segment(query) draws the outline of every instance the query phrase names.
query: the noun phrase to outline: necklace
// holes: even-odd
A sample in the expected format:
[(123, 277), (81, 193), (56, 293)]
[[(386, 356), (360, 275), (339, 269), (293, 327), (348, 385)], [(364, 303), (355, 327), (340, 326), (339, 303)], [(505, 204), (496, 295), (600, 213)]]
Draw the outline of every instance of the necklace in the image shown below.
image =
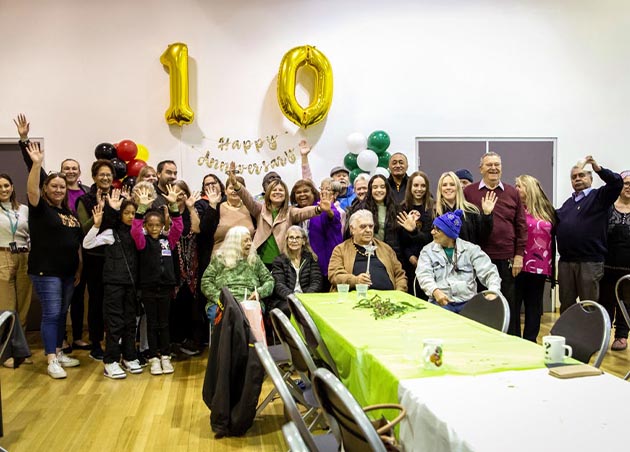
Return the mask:
[(232, 205), (228, 200), (227, 205), (231, 208), (235, 209), (239, 209), (243, 206), (243, 202), (241, 200), (237, 206)]
[(353, 242), (355, 248), (358, 254), (367, 258), (368, 254), (364, 247)]

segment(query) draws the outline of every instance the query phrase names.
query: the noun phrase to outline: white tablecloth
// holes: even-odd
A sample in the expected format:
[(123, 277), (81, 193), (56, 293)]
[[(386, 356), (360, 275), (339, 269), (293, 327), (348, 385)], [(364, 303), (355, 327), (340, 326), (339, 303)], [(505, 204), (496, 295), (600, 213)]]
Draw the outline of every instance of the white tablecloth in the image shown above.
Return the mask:
[(627, 449), (627, 433), (630, 429), (628, 414), (630, 406), (630, 383), (610, 375), (565, 379), (549, 376), (546, 369), (506, 372), (473, 376), (447, 376), (400, 381), (399, 401), (409, 412), (401, 424), (400, 439), (406, 451), (439, 452), (443, 451), (512, 452), (524, 451), (528, 452), (593, 451), (599, 452)]

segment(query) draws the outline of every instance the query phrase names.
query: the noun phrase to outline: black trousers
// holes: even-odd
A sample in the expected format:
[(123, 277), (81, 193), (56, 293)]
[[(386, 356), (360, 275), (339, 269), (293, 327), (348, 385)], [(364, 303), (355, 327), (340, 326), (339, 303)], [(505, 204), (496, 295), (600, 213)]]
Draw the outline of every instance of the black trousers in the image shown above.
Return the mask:
[(96, 256), (84, 252), (84, 261), (83, 265), (88, 291), (89, 298), (88, 305), (88, 322), (89, 338), (93, 348), (99, 348), (104, 336), (103, 305), (103, 275), (104, 257)]
[(496, 265), (501, 281), (501, 292), (506, 299), (510, 309), (510, 320), (507, 333), (511, 335), (518, 336), (520, 337), (520, 303), (518, 306), (515, 297), (515, 279), (512, 275), (512, 267), (509, 260), (492, 259), (492, 263)]
[(170, 328), (171, 340), (175, 343), (181, 343), (187, 340), (191, 340), (198, 346), (207, 341), (208, 333), (208, 328), (204, 320), (206, 316), (204, 312), (205, 302), (205, 298), (203, 298), (203, 307), (197, 294), (193, 295), (188, 285), (184, 284), (180, 288), (170, 308)]
[(106, 364), (119, 361), (122, 353), (122, 357), (128, 361), (136, 360), (135, 337), (136, 315), (136, 294), (133, 286), (105, 284), (104, 289), (103, 310), (104, 322), (107, 328), (106, 345), (104, 355), (104, 362)]
[(70, 314), (72, 325), (72, 342), (82, 341), (84, 321), (84, 311), (85, 293), (86, 283), (85, 272), (82, 272), (81, 278), (79, 284), (75, 287), (71, 301), (70, 308)]
[[(615, 287), (618, 279), (630, 272), (622, 270), (615, 270), (604, 268), (604, 275), (600, 283), (600, 303), (605, 307), (610, 317), (611, 325), (614, 319), (615, 333), (614, 338), (628, 338), (629, 328), (619, 307), (615, 292)], [(626, 309), (630, 312), (630, 281), (624, 281), (620, 287), (620, 295), (622, 300), (626, 302)]]
[(141, 294), (141, 300), (146, 314), (147, 322), (147, 337), (149, 348), (149, 357), (151, 358), (159, 355), (168, 356), (170, 353), (170, 342), (169, 319), (170, 303), (172, 287), (168, 286), (158, 286), (154, 287), (142, 287)]
[(546, 275), (522, 272), (516, 277), (515, 284), (515, 299), (519, 322), (519, 333), (520, 331), (520, 314), (521, 306), (524, 305), (525, 311), (525, 319), (522, 337), (535, 343), (540, 330), (541, 317), (543, 312), (543, 301), (545, 282), (547, 278)]

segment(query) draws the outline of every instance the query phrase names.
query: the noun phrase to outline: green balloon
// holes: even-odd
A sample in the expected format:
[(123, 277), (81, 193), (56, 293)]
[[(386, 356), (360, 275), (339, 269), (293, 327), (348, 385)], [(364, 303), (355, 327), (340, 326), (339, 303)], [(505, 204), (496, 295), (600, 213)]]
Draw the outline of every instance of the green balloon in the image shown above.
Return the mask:
[(378, 167), (388, 168), (390, 157), (391, 159), (391, 154), (386, 151), (383, 152), (383, 153), (379, 155), (378, 162)]
[(349, 176), (351, 183), (354, 183), (354, 181), (358, 175), (364, 172), (364, 171), (359, 168), (356, 168), (351, 171)]
[(390, 138), (388, 134), (384, 131), (373, 131), (368, 138), (368, 149), (372, 150), (379, 155), (386, 151), (390, 144)]
[(357, 159), (357, 154), (349, 153), (344, 157), (344, 164), (346, 168), (350, 171), (354, 170), (354, 169), (358, 168)]

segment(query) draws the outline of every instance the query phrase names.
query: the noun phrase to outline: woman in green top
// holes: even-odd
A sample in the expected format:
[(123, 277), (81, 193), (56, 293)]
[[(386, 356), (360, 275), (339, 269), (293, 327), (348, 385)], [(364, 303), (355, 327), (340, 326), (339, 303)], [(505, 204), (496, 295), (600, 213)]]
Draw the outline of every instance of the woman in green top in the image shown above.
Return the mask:
[(204, 273), (201, 282), (201, 290), (208, 300), (206, 311), (212, 324), (214, 319), (217, 306), (222, 309), (219, 298), (220, 291), (224, 287), (228, 288), (237, 300), (260, 300), (271, 295), (274, 287), (274, 279), (261, 260), (252, 246), (252, 240), (249, 230), (242, 226), (235, 226), (229, 230), (221, 246), (211, 261)]
[(256, 202), (252, 196), (242, 184), (236, 179), (234, 162), (232, 162), (228, 171), (228, 180), (226, 185), (231, 185), (234, 191), (238, 194), (251, 215), (256, 218), (257, 226), (253, 239), (253, 247), (259, 254), (264, 264), (270, 269), (275, 258), (279, 255), (286, 252), (286, 235), (289, 227), (320, 214), (322, 211), (331, 212), (331, 200), (321, 200), (318, 205), (309, 206), (301, 208), (290, 206), (287, 186), (282, 180), (274, 180), (268, 184), (265, 192), (264, 203)]

